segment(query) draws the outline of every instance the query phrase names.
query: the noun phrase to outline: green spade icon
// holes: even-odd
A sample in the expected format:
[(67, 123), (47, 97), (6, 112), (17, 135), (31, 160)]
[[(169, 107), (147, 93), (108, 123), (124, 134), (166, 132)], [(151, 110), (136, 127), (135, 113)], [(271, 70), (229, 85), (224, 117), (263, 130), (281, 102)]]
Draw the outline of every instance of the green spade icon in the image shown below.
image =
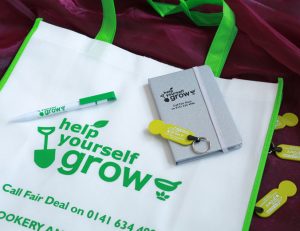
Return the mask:
[(55, 160), (55, 154), (56, 150), (54, 149), (49, 149), (47, 148), (48, 144), (48, 136), (54, 132), (55, 131), (55, 127), (38, 127), (38, 132), (43, 135), (44, 135), (44, 149), (39, 149), (34, 151), (34, 161), (38, 167), (39, 166), (41, 168), (46, 168), (50, 166)]

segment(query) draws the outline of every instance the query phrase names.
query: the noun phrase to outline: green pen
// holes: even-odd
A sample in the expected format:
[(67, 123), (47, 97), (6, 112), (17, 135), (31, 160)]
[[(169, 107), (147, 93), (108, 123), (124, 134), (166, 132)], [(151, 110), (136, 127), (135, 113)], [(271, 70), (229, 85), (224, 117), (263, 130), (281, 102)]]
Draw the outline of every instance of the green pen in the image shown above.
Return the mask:
[(67, 112), (81, 109), (97, 105), (105, 102), (114, 101), (117, 99), (115, 94), (112, 90), (111, 92), (104, 93), (79, 99), (76, 102), (60, 106), (55, 106), (38, 110), (31, 112), (26, 113), (19, 116), (14, 119), (13, 122), (19, 122), (32, 120), (50, 116), (65, 112)]

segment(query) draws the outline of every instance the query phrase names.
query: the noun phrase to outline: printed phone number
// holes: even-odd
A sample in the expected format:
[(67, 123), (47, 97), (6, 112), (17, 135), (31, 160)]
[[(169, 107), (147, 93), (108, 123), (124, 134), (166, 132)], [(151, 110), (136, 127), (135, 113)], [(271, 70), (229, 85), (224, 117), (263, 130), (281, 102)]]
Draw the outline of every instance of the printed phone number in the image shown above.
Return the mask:
[(121, 230), (138, 231), (155, 231), (155, 229), (152, 229), (144, 226), (138, 227), (134, 224), (121, 219), (113, 220), (111, 216), (107, 215), (102, 215), (98, 212), (92, 211), (94, 210), (89, 210), (87, 213), (87, 218), (90, 219), (97, 221), (99, 221), (103, 224), (109, 225), (113, 225), (116, 228)]

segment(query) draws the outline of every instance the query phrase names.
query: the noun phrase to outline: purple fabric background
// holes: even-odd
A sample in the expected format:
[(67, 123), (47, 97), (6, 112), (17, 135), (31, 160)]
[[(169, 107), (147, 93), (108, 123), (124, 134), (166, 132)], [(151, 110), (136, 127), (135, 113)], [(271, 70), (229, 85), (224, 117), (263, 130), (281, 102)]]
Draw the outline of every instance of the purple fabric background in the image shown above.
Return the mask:
[[(300, 75), (300, 0), (227, 0), (229, 4), (235, 13), (239, 31), (237, 38), (233, 46), (222, 74), (224, 78), (236, 78), (274, 82), (278, 76), (282, 76), (285, 82), (283, 102), (280, 113), (292, 112), (300, 116), (299, 97)], [(144, 0), (115, 0), (118, 20), (117, 32), (114, 44), (135, 53), (153, 58), (166, 63), (185, 68), (203, 64), (210, 43), (215, 32), (215, 28), (199, 28), (195, 26), (182, 14), (173, 15), (161, 19)], [(1, 0), (0, 5), (0, 76), (2, 76), (16, 53), (23, 40), (31, 28), (36, 17), (41, 17), (47, 22), (76, 31), (91, 37), (95, 36), (101, 24), (102, 17), (100, 0), (45, 0), (41, 1), (27, 0)], [(299, 191), (296, 196), (290, 198), (285, 206), (268, 219), (261, 219), (254, 215), (250, 230), (283, 230), (296, 231), (300, 230), (300, 193)], [(278, 159), (276, 156), (269, 156), (265, 169), (259, 195), (259, 199), (269, 191), (278, 186), (279, 182), (286, 179), (292, 180), (300, 188), (300, 163)], [(276, 131), (273, 140), (275, 144), (285, 144), (300, 145), (300, 125), (294, 127)]]

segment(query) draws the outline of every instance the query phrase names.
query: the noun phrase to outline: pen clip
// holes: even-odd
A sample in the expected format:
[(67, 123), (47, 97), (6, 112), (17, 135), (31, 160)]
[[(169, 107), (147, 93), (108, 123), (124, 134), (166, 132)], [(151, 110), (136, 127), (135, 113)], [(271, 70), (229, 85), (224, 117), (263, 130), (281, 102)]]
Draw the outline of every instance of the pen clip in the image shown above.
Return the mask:
[(79, 104), (82, 105), (88, 104), (91, 103), (97, 103), (98, 101), (102, 101), (106, 100), (109, 101), (113, 101), (117, 99), (115, 94), (112, 90), (111, 92), (109, 92), (101, 94), (96, 95), (83, 98), (79, 99)]

